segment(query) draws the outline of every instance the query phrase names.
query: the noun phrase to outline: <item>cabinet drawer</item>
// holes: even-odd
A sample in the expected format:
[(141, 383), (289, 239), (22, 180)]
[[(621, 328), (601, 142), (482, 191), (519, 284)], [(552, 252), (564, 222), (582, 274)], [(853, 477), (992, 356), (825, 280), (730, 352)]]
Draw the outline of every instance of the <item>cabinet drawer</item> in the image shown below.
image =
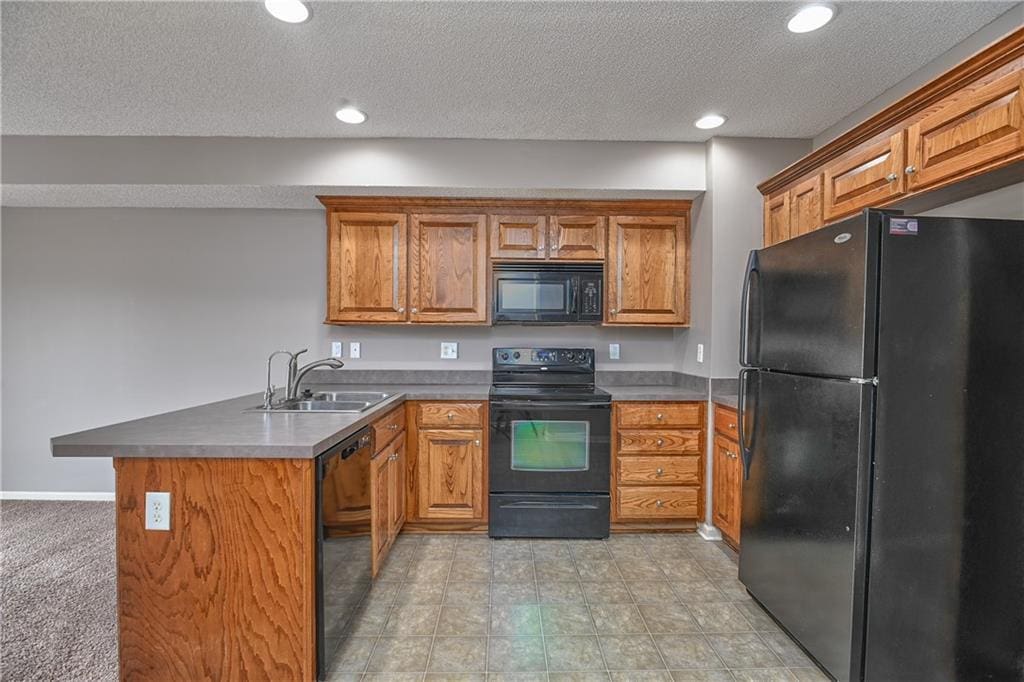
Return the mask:
[(418, 417), (419, 425), (425, 427), (443, 427), (468, 426), (483, 427), (484, 407), (482, 403), (441, 403), (423, 403), (419, 406)]
[(676, 403), (623, 403), (618, 405), (617, 416), (617, 424), (621, 427), (646, 428), (700, 426), (701, 403), (689, 402), (680, 402)]
[(618, 454), (638, 453), (693, 454), (700, 454), (700, 430), (618, 430)]
[(619, 483), (629, 485), (700, 485), (700, 456), (640, 456), (638, 457), (621, 457), (617, 459), (617, 475)]
[(404, 405), (401, 405), (373, 423), (374, 437), (374, 446), (375, 452), (378, 452), (391, 442), (396, 436), (404, 430), (405, 426), (405, 410)]
[(738, 432), (737, 411), (717, 405), (714, 406), (714, 425), (715, 431), (734, 440), (738, 440)]
[(618, 518), (696, 518), (698, 511), (698, 487), (667, 486), (665, 487), (618, 487)]

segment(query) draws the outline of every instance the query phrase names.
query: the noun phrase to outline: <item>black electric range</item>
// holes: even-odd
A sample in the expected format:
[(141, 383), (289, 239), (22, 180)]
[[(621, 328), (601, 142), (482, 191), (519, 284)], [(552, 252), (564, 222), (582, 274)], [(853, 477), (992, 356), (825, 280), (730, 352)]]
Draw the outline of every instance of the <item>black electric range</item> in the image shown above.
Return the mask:
[(610, 445), (611, 417), (610, 394), (595, 386), (594, 350), (573, 348), (495, 348), (492, 357), (492, 387), (490, 393), (489, 532), (492, 537), (604, 538), (608, 536), (610, 512)]

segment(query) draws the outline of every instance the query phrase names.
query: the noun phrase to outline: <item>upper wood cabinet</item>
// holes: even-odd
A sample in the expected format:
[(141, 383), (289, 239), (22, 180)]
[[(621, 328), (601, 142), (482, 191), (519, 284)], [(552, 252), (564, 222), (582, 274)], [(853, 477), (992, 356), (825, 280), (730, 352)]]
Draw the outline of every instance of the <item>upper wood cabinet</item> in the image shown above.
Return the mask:
[(908, 127), (908, 165), (906, 169), (909, 188), (913, 190), (925, 188), (951, 178), (968, 175), (996, 161), (1024, 152), (1024, 71), (1016, 71), (980, 88), (959, 92), (940, 103), (934, 112)]
[(823, 225), (822, 202), (822, 175), (817, 175), (794, 186), (788, 193), (788, 199), (790, 215), (789, 224), (790, 237), (796, 237), (814, 230)]
[(790, 238), (790, 215), (789, 192), (784, 191), (777, 195), (764, 198), (764, 245), (769, 246)]
[(607, 217), (594, 215), (491, 215), (489, 219), (491, 244), (490, 257), (497, 259), (532, 260), (568, 260), (597, 261), (604, 260), (607, 235)]
[(492, 258), (513, 259), (546, 259), (547, 216), (525, 215), (491, 215), (489, 218), (491, 243), (490, 254)]
[(486, 216), (478, 214), (413, 214), (411, 218), (409, 294), (409, 320), (415, 322), (431, 322), (486, 323), (488, 318), (487, 289), (487, 249)]
[(605, 259), (605, 245), (607, 238), (607, 218), (603, 216), (592, 216), (552, 216), (550, 220), (550, 244), (549, 251), (551, 259), (566, 260), (591, 260), (600, 261)]
[(824, 170), (824, 216), (826, 220), (833, 220), (853, 213), (863, 208), (888, 203), (892, 198), (904, 193), (905, 166), (904, 133), (901, 131), (883, 141), (866, 145), (828, 165)]
[(406, 320), (406, 253), (408, 232), (406, 215), (397, 213), (330, 213), (329, 218), (328, 241), (328, 263), (327, 322), (396, 322)]
[(688, 272), (689, 252), (687, 219), (683, 217), (613, 216), (609, 222), (609, 250), (607, 259), (606, 296), (606, 322), (610, 324), (650, 324), (683, 325), (688, 324)]

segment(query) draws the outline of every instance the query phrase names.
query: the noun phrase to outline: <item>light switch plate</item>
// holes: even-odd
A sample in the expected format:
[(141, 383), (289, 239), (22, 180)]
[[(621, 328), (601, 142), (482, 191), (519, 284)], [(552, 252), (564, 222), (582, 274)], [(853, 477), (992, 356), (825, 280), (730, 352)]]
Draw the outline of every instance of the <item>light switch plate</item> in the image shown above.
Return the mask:
[(361, 357), (361, 342), (350, 342), (349, 347), (349, 357), (353, 359), (357, 359)]
[(697, 344), (697, 363), (703, 363), (704, 359), (704, 344)]
[(441, 351), (440, 355), (441, 359), (457, 359), (458, 355), (458, 342), (441, 342)]
[(336, 341), (331, 343), (331, 356), (335, 358), (339, 358), (343, 357), (343, 343), (339, 341)]
[(620, 359), (620, 344), (616, 343), (610, 343), (609, 346), (609, 358), (612, 360), (616, 360)]
[(170, 504), (170, 492), (149, 492), (147, 491), (145, 495), (145, 529), (150, 530), (160, 530), (169, 531), (171, 511)]

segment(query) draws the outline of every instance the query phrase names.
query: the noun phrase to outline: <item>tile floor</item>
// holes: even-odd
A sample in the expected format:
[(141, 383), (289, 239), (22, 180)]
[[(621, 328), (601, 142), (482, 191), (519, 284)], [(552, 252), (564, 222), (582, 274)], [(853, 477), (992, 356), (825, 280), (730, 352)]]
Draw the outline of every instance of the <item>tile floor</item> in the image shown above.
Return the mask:
[(496, 540), (475, 536), (405, 534), (399, 537), (374, 586), (345, 584), (340, 570), (330, 583), (336, 598), (359, 601), (353, 617), (331, 633), (328, 680), (603, 680), (823, 680), (827, 679), (748, 596), (736, 577), (736, 555), (719, 543), (708, 543), (695, 534), (613, 535), (608, 541)]

